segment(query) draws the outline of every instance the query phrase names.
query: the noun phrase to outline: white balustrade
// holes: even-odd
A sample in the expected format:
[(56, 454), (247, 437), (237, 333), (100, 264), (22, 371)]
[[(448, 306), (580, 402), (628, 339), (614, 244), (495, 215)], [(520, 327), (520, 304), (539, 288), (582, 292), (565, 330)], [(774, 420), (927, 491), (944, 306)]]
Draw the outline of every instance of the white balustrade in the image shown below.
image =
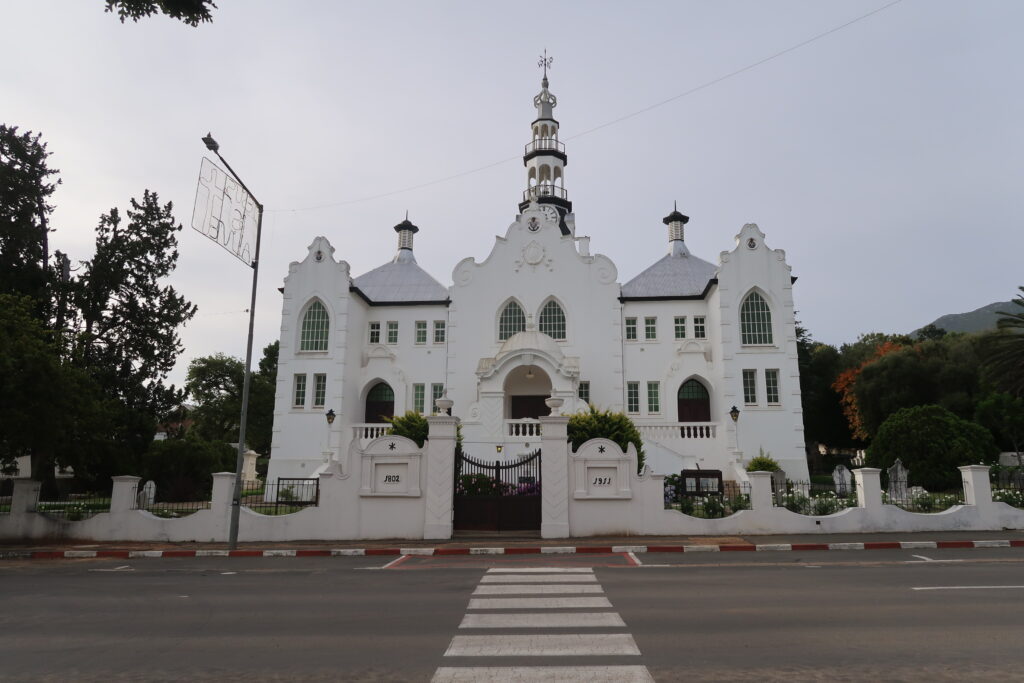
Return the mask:
[(391, 425), (387, 423), (365, 423), (352, 425), (353, 434), (353, 438), (359, 440), (361, 446), (364, 446), (374, 439), (387, 433)]
[(531, 438), (536, 439), (541, 438), (541, 425), (539, 420), (528, 418), (513, 420), (505, 420), (505, 433), (508, 438), (526, 440)]
[(717, 437), (717, 423), (692, 423), (675, 422), (671, 423), (637, 425), (642, 437), (657, 440), (680, 439), (684, 440), (701, 439), (713, 439)]

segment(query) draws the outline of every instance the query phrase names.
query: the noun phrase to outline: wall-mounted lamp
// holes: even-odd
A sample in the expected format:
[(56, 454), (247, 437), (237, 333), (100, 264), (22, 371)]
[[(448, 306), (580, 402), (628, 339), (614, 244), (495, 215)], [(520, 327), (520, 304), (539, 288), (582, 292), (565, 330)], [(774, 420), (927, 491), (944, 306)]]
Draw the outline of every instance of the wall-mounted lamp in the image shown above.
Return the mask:
[(740, 410), (734, 405), (729, 412), (729, 414), (733, 421), (737, 422), (740, 414)]
[(525, 376), (527, 380), (528, 379), (532, 380), (534, 377), (534, 373), (532, 367), (533, 366), (529, 366), (527, 372)]
[(336, 415), (334, 410), (330, 408), (325, 415), (328, 425), (331, 425), (335, 421)]
[(503, 445), (499, 444), (495, 446), (497, 454), (501, 454), (503, 450)]

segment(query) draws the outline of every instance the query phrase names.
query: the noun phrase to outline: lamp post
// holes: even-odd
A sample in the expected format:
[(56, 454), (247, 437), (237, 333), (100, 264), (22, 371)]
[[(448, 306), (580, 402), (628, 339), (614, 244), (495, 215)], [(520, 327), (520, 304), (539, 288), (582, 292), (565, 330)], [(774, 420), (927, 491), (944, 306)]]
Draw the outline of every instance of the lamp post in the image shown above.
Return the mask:
[(251, 367), (255, 308), (257, 289), (262, 222), (264, 207), (253, 195), (219, 152), (219, 145), (209, 132), (202, 140), (209, 151), (213, 152), (257, 206), (257, 228), (255, 249), (251, 266), (253, 271), (246, 352), (245, 369), (242, 394), (242, 402), (239, 432), (239, 439), (229, 533), (229, 549), (235, 549), (237, 545), (242, 485), (242, 475), (249, 399), (251, 380)]
[(734, 405), (729, 412), (729, 414), (734, 423), (735, 427), (736, 439), (736, 451), (740, 453), (739, 434), (738, 421), (740, 414), (740, 410)]

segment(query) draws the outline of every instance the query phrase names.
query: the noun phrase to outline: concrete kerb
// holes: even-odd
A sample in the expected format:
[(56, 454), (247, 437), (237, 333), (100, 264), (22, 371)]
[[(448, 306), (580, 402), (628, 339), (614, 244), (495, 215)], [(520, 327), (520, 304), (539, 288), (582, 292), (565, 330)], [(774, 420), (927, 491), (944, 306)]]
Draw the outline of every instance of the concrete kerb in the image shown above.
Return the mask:
[(656, 545), (642, 545), (532, 546), (520, 545), (501, 547), (490, 546), (444, 547), (297, 548), (191, 549), (102, 549), (96, 550), (0, 549), (0, 559), (90, 559), (105, 558), (138, 559), (210, 557), (261, 557), (268, 558), (293, 557), (408, 556), (555, 554), (696, 553), (745, 551), (754, 552), (893, 550), (922, 550), (1024, 547), (1024, 539), (958, 540), (837, 542), (829, 543), (743, 543)]

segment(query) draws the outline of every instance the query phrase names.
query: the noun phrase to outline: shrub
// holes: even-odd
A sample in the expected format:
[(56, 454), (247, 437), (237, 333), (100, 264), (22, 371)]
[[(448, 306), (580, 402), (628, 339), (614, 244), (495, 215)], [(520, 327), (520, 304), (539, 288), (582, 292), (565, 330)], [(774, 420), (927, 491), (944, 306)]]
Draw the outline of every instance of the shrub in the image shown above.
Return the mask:
[(836, 498), (829, 496), (823, 496), (812, 499), (812, 515), (821, 516), (832, 514), (838, 511), (839, 507), (839, 503)]
[(716, 497), (707, 497), (704, 502), (703, 507), (706, 518), (715, 518), (724, 516), (725, 509), (721, 501)]
[(746, 469), (747, 472), (761, 471), (774, 472), (781, 470), (779, 463), (762, 449), (760, 455), (754, 458), (747, 464)]
[(568, 424), (568, 439), (575, 450), (591, 439), (598, 438), (606, 438), (616, 443), (625, 452), (629, 443), (633, 443), (637, 452), (637, 464), (638, 472), (643, 469), (645, 458), (642, 439), (639, 432), (630, 418), (623, 413), (599, 410), (591, 404), (587, 411), (576, 413), (570, 416)]
[(957, 466), (991, 461), (999, 452), (990, 432), (979, 425), (957, 417), (946, 409), (936, 405), (926, 405), (902, 409), (891, 415), (883, 422), (867, 452), (867, 463), (869, 467), (890, 468), (898, 457), (908, 469), (912, 483), (931, 490), (950, 490), (958, 488), (962, 481)]
[[(476, 473), (472, 474), (464, 474), (459, 476), (458, 484), (456, 493), (461, 495), (478, 496), (496, 496), (501, 495), (508, 489), (509, 485), (499, 481), (488, 475), (481, 473)], [(530, 495), (524, 492), (522, 495)]]
[(729, 506), (734, 512), (749, 509), (750, 507), (749, 499), (746, 496), (740, 495), (730, 499)]
[[(408, 411), (403, 415), (384, 419), (391, 425), (387, 433), (408, 438), (416, 443), (418, 447), (422, 448), (429, 435), (429, 424), (426, 417), (414, 411)], [(456, 435), (456, 453), (461, 454), (462, 450), (462, 440), (461, 425), (457, 425)]]

